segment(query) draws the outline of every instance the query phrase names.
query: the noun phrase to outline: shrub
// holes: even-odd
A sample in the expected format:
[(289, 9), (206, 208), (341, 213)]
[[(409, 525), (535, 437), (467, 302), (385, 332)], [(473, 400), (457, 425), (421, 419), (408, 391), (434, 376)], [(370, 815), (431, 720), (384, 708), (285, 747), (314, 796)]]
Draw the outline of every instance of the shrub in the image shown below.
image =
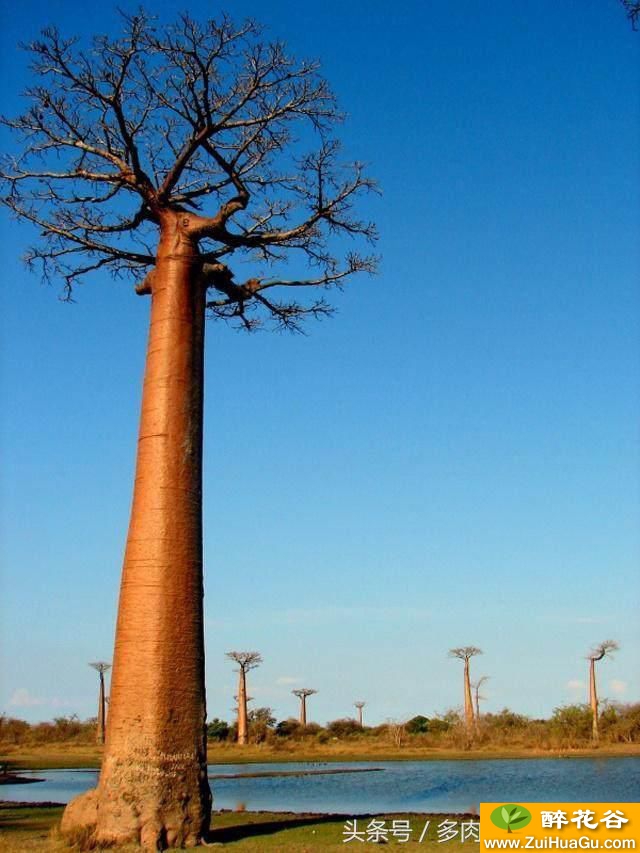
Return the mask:
[(356, 720), (349, 718), (343, 718), (327, 723), (326, 730), (331, 737), (335, 737), (339, 739), (355, 735), (361, 733), (361, 728), (359, 724)]
[(227, 722), (219, 719), (220, 718), (215, 718), (207, 724), (207, 738), (211, 740), (223, 741), (228, 739), (230, 732), (230, 728)]
[(406, 724), (406, 731), (410, 734), (414, 735), (428, 732), (430, 729), (430, 722), (428, 718), (422, 715), (417, 715), (410, 719)]
[(275, 734), (279, 737), (293, 737), (297, 736), (302, 728), (298, 720), (293, 718), (289, 718), (278, 722), (275, 728)]
[(592, 713), (589, 705), (575, 704), (558, 707), (554, 710), (549, 725), (551, 732), (562, 740), (564, 744), (572, 746), (590, 739), (592, 727)]

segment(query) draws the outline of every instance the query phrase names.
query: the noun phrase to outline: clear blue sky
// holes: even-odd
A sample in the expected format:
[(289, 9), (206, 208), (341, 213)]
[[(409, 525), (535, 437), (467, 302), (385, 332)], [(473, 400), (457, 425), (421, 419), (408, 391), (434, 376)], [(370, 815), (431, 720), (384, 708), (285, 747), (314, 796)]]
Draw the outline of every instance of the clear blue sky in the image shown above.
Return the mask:
[[(265, 661), (249, 683), (256, 705), (272, 705), (280, 719), (296, 711), (292, 687), (316, 687), (309, 715), (321, 722), (352, 713), (352, 701), (365, 698), (368, 722), (443, 711), (461, 703), (461, 666), (445, 656), (453, 645), (481, 645), (475, 673), (490, 675), (486, 707), (546, 716), (556, 705), (585, 698), (586, 653), (593, 642), (612, 637), (622, 644), (616, 659), (600, 666), (602, 695), (627, 701), (640, 699), (638, 480), (640, 203), (640, 41), (616, 0), (408, 2), (393, 5), (374, 0), (310, 4), (240, 0), (230, 5), (235, 16), (254, 15), (301, 57), (318, 57), (349, 118), (343, 133), (347, 153), (367, 162), (385, 191), (369, 205), (381, 233), (382, 272), (335, 295), (338, 317), (309, 327), (308, 338), (263, 333), (248, 337), (216, 323), (207, 327), (205, 484), (207, 683), (209, 715), (230, 719), (236, 678), (223, 653), (230, 649), (259, 649)], [(19, 259), (33, 233), (4, 217), (2, 221), (2, 534), (0, 712), (35, 720), (71, 713), (94, 714), (97, 680), (87, 661), (111, 658), (116, 599), (129, 509), (149, 300), (134, 297), (131, 286), (97, 273), (69, 307), (25, 270)], [(51, 22), (72, 35), (115, 30), (115, 3), (91, 8), (74, 0), (22, 0), (2, 22), (2, 60), (10, 113), (28, 77), (17, 45)], [(194, 0), (190, 13), (204, 16), (218, 5)], [(170, 18), (181, 7), (162, 2), (157, 9)]]

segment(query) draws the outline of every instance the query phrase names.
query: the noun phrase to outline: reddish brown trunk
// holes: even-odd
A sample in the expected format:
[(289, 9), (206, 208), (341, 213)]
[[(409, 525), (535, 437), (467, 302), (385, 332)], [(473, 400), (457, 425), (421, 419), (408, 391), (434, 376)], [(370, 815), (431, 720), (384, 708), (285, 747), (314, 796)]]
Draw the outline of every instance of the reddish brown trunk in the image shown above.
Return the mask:
[(300, 719), (300, 723), (303, 727), (307, 725), (306, 708), (306, 696), (303, 695), (301, 698)]
[(474, 723), (474, 714), (471, 689), (470, 680), (470, 669), (469, 658), (465, 658), (464, 669), (464, 706), (465, 722), (468, 733), (473, 729)]
[(238, 723), (237, 742), (242, 745), (246, 745), (248, 740), (247, 705), (246, 678), (246, 671), (241, 667), (239, 677), (238, 702)]
[(105, 743), (105, 694), (104, 675), (101, 670), (99, 673), (99, 699), (98, 708), (97, 731), (97, 739), (98, 743), (103, 744)]
[(97, 842), (139, 842), (149, 849), (197, 844), (210, 823), (211, 799), (206, 770), (201, 495), (204, 290), (200, 280), (196, 247), (181, 235), (176, 217), (164, 223), (153, 281), (151, 314), (132, 510), (123, 571), (117, 624), (106, 747), (98, 789), (68, 807), (61, 827), (72, 832), (75, 825), (95, 823)]
[(589, 698), (592, 714), (592, 738), (595, 743), (599, 740), (598, 713), (598, 702), (596, 686), (595, 665), (595, 661), (592, 657), (590, 660)]

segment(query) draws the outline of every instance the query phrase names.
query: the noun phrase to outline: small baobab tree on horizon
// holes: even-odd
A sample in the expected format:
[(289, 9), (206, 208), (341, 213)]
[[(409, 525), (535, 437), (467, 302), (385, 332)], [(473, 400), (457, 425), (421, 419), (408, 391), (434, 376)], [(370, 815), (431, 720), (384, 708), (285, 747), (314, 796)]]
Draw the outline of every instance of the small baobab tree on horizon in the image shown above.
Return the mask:
[(455, 647), (449, 651), (449, 656), (459, 659), (464, 661), (464, 711), (465, 725), (468, 735), (472, 732), (474, 725), (474, 709), (471, 689), (470, 674), (470, 661), (471, 657), (482, 654), (482, 650), (476, 646)]
[(353, 706), (357, 709), (359, 726), (362, 728), (363, 726), (363, 709), (366, 704), (366, 701), (356, 701)]
[(36, 237), (26, 261), (47, 280), (59, 279), (66, 299), (71, 302), (78, 283), (94, 272), (132, 278), (137, 295), (150, 297), (150, 316), (134, 488), (118, 609), (106, 746), (97, 787), (71, 801), (60, 824), (64, 837), (84, 836), (97, 846), (133, 842), (152, 849), (198, 844), (210, 826), (211, 798), (206, 766), (202, 530), (202, 452), (205, 316), (210, 316), (252, 331), (263, 323), (279, 329), (301, 330), (305, 319), (332, 314), (325, 292), (357, 273), (374, 271), (375, 258), (358, 252), (358, 241), (373, 242), (376, 228), (355, 209), (361, 197), (374, 187), (361, 163), (344, 163), (335, 133), (343, 117), (317, 63), (292, 59), (281, 42), (266, 40), (254, 21), (235, 22), (226, 16), (200, 22), (185, 14), (165, 25), (141, 9), (137, 14), (120, 13), (121, 31), (118, 36), (98, 35), (87, 45), (50, 27), (25, 48), (31, 56), (32, 83), (25, 93), (26, 111), (2, 122), (16, 137), (16, 146), (0, 167), (1, 201), (15, 217), (33, 226)]
[(238, 687), (238, 692), (236, 697), (237, 705), (237, 743), (245, 746), (248, 742), (248, 704), (249, 698), (247, 694), (246, 673), (258, 667), (263, 661), (259, 652), (253, 651), (232, 651), (225, 654), (226, 656), (238, 664), (238, 669), (236, 670), (239, 674)]
[(480, 700), (484, 700), (486, 697), (482, 696), (480, 692), (483, 684), (489, 680), (489, 676), (482, 676), (474, 682), (471, 682), (471, 687), (473, 692), (475, 707), (475, 722), (477, 726), (480, 719)]
[(111, 664), (104, 662), (93, 662), (88, 665), (97, 671), (99, 675), (99, 694), (98, 703), (97, 730), (96, 737), (99, 744), (105, 744), (106, 706), (105, 681), (104, 677), (105, 673), (111, 668)]
[(592, 716), (592, 738), (595, 744), (599, 739), (599, 704), (596, 681), (596, 662), (612, 656), (614, 652), (618, 650), (619, 646), (617, 642), (613, 640), (605, 640), (605, 641), (593, 647), (587, 657), (589, 661), (589, 700)]
[(307, 726), (307, 710), (306, 701), (308, 697), (317, 693), (317, 690), (309, 688), (292, 689), (293, 696), (294, 695), (300, 699), (300, 704), (299, 721), (301, 726)]

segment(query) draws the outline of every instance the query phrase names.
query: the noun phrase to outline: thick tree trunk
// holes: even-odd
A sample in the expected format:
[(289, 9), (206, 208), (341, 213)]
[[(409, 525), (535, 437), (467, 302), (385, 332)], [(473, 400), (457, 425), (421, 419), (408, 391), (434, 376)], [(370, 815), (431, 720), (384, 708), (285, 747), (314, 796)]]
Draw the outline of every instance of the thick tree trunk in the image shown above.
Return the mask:
[(595, 665), (595, 660), (591, 657), (590, 662), (589, 697), (592, 714), (592, 738), (595, 744), (599, 739), (598, 716), (598, 702), (596, 686)]
[(464, 704), (465, 724), (468, 732), (472, 731), (474, 724), (474, 714), (471, 689), (470, 680), (470, 670), (469, 659), (466, 657), (464, 665)]
[(151, 314), (132, 510), (124, 563), (117, 622), (106, 748), (98, 788), (67, 806), (61, 827), (70, 836), (79, 828), (95, 825), (94, 838), (98, 843), (140, 842), (147, 849), (197, 845), (210, 824), (211, 798), (206, 769), (202, 549), (202, 443), (204, 287), (200, 279), (196, 245), (181, 234), (178, 217), (164, 220), (156, 265), (153, 276)]
[(246, 671), (241, 667), (239, 676), (238, 699), (238, 721), (237, 742), (241, 745), (246, 745), (248, 741), (247, 703), (246, 678)]
[(307, 724), (306, 709), (306, 697), (302, 695), (301, 699), (300, 718), (300, 722), (301, 726), (305, 726), (305, 728)]

